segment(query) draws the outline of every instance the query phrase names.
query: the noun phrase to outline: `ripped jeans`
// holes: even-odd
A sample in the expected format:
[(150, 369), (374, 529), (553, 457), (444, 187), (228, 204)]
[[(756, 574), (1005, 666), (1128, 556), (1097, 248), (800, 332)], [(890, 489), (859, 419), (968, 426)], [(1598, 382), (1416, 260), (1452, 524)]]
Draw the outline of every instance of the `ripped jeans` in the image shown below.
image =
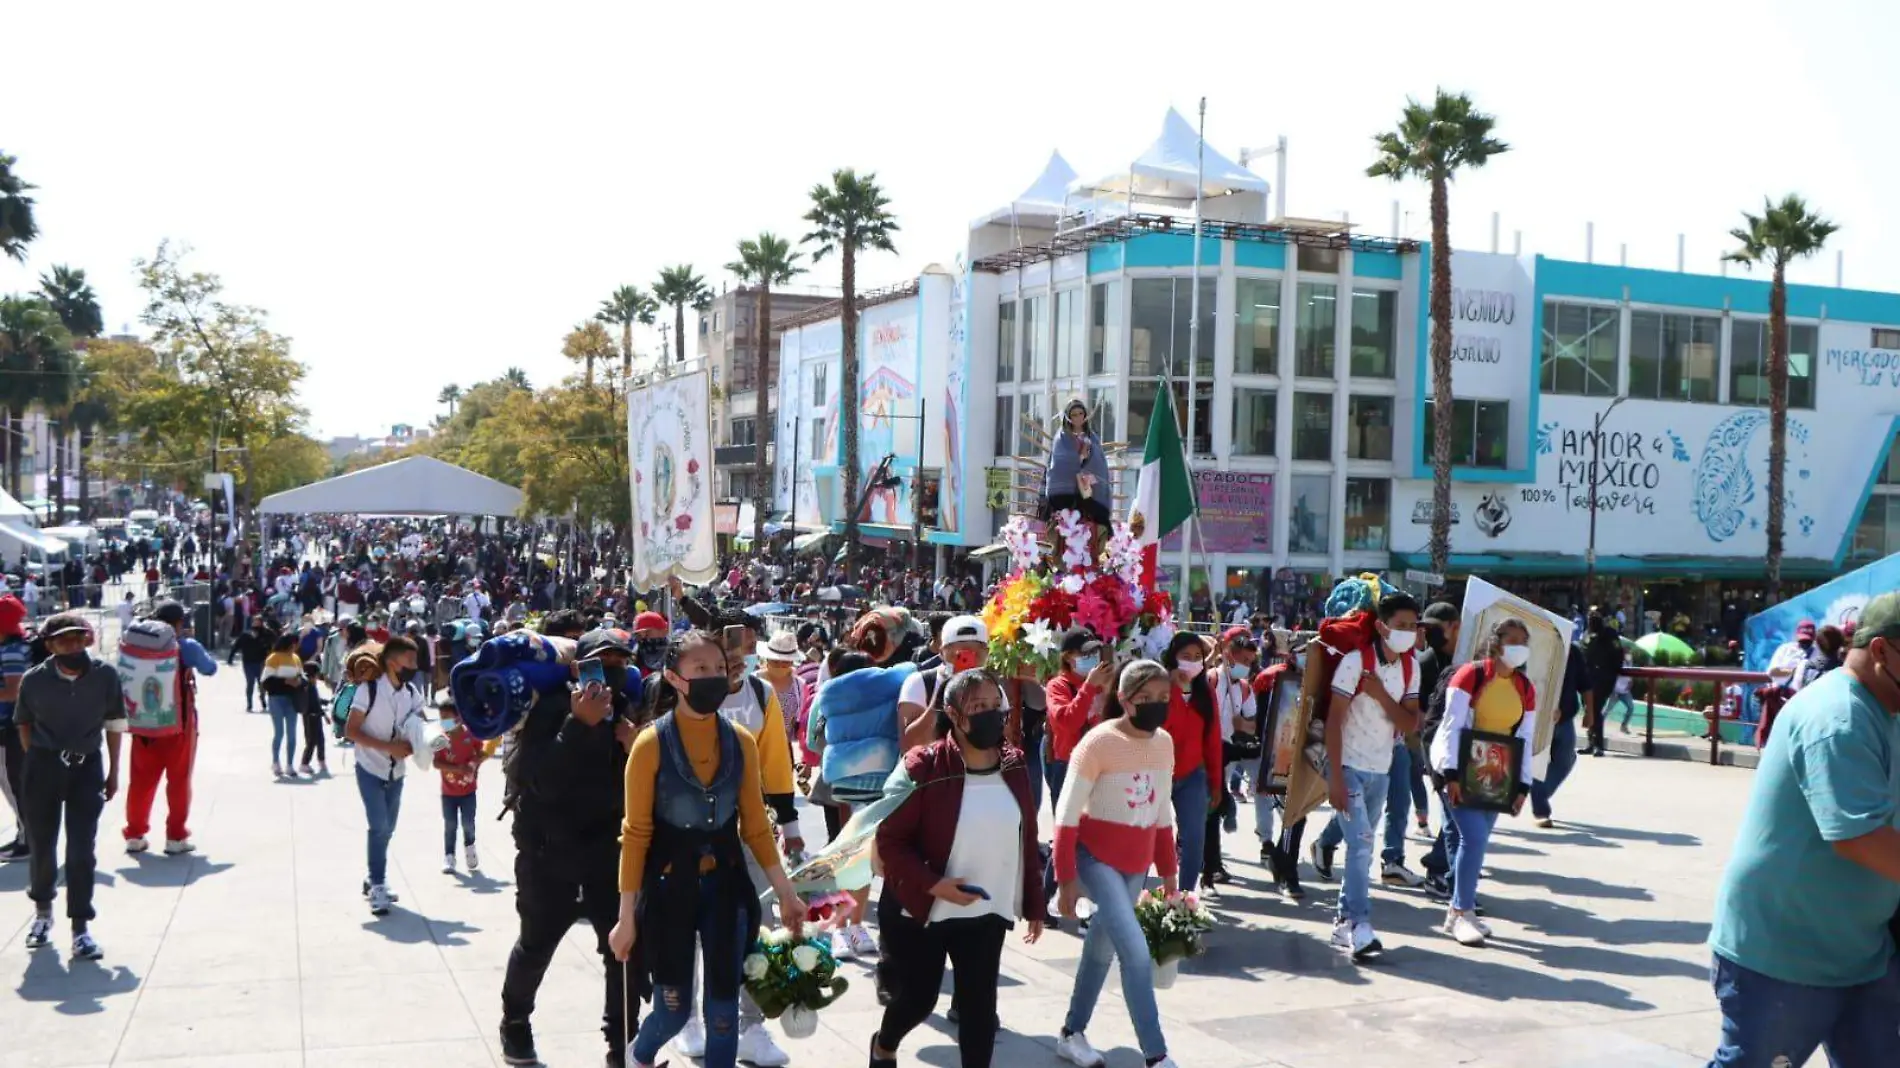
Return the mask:
[[(743, 985), (740, 966), (751, 946), (753, 931), (747, 928), (747, 914), (742, 911), (722, 917), (714, 903), (718, 898), (719, 877), (716, 873), (700, 877), (700, 907), (696, 921), (702, 964), (710, 972), (712, 968), (729, 969), (736, 983)], [(694, 992), (692, 980), (680, 985), (656, 984), (650, 1013), (644, 1018), (632, 1047), (633, 1061), (651, 1065), (669, 1042), (684, 1028), (693, 1010)], [(715, 999), (707, 989), (704, 996), (703, 1013), (706, 1035), (703, 1068), (735, 1068), (739, 1033), (738, 993), (724, 999)], [(727, 962), (715, 962), (718, 924), (723, 922), (734, 924), (737, 959)]]

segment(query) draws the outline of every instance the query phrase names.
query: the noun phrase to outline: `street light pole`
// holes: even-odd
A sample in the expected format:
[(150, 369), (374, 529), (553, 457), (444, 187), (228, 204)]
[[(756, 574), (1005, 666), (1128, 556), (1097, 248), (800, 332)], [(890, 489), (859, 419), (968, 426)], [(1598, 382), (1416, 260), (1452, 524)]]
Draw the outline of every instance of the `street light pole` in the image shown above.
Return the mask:
[(1592, 440), (1592, 457), (1589, 470), (1588, 539), (1586, 554), (1586, 584), (1584, 594), (1586, 612), (1593, 606), (1596, 563), (1596, 544), (1598, 501), (1598, 489), (1600, 478), (1601, 437), (1604, 424), (1609, 415), (1626, 397), (1618, 396), (1594, 418)]

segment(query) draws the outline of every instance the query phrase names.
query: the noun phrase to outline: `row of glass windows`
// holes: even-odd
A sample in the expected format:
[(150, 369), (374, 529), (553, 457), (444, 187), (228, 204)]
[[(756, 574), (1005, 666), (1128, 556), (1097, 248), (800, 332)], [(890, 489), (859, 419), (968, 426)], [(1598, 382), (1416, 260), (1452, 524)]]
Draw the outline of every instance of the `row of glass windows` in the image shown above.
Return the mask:
[[(1230, 455), (1246, 457), (1274, 457), (1277, 451), (1277, 390), (1236, 385), (1232, 391), (1232, 433)], [(1357, 460), (1388, 461), (1392, 459), (1394, 397), (1378, 395), (1353, 395), (1348, 398), (1346, 457)], [(1036, 452), (1027, 424), (1042, 425), (1050, 416), (1043, 392), (1002, 395), (998, 398), (993, 447), (996, 456), (1032, 455)], [(1333, 394), (1300, 390), (1294, 395), (1292, 460), (1332, 460)], [(1117, 390), (1111, 385), (1086, 390), (1093, 427), (1104, 441), (1119, 441), (1115, 410)], [(1158, 392), (1156, 382), (1130, 382), (1129, 442), (1143, 441)], [(1213, 456), (1212, 383), (1197, 383), (1196, 455)], [(1178, 410), (1185, 403), (1186, 383), (1176, 382), (1173, 397)]]
[(1856, 529), (1849, 557), (1851, 561), (1862, 562), (1879, 559), (1900, 551), (1900, 495), (1888, 493), (1876, 493), (1869, 498), (1860, 523)]
[[(1345, 488), (1342, 550), (1352, 552), (1382, 552), (1390, 550), (1391, 481), (1383, 478), (1347, 478)], [(1333, 478), (1325, 474), (1296, 474), (1291, 476), (1291, 509), (1289, 525), (1289, 553), (1327, 553), (1331, 551), (1330, 540)]]
[[(1721, 318), (1716, 316), (1632, 310), (1629, 314), (1629, 396), (1644, 399), (1713, 403), (1719, 401)], [(1618, 391), (1621, 309), (1548, 301), (1544, 304), (1540, 381), (1544, 393), (1614, 397)], [(1734, 317), (1730, 323), (1727, 404), (1767, 405), (1768, 322)], [(1814, 368), (1819, 328), (1809, 324), (1789, 324), (1789, 407), (1807, 409), (1814, 408)]]
[[(1121, 282), (1115, 281), (1054, 293), (1053, 325), (1047, 294), (1003, 301), (999, 308), (997, 382), (1038, 381), (1112, 373), (1122, 347)], [(1135, 378), (1187, 373), (1193, 294), (1189, 278), (1132, 279), (1130, 292), (1127, 373)], [(1234, 372), (1238, 374), (1280, 375), (1280, 281), (1273, 279), (1238, 279), (1236, 285)], [(1392, 378), (1396, 334), (1397, 292), (1389, 290), (1350, 289), (1348, 370), (1355, 377)], [(1296, 316), (1292, 373), (1300, 377), (1333, 378), (1340, 286), (1331, 283), (1299, 282), (1296, 287)], [(1194, 373), (1198, 378), (1213, 379), (1217, 278), (1200, 280), (1201, 327)]]

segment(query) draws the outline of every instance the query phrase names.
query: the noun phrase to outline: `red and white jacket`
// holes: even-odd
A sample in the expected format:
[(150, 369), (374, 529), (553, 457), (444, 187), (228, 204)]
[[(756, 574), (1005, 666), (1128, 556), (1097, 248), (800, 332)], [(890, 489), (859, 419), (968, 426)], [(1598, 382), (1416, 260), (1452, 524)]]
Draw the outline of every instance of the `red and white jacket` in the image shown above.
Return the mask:
[(1178, 871), (1171, 792), (1175, 759), (1173, 741), (1165, 730), (1157, 730), (1148, 738), (1138, 740), (1109, 723), (1084, 735), (1071, 754), (1064, 788), (1057, 806), (1054, 858), (1057, 880), (1065, 882), (1076, 879), (1078, 846), (1097, 860), (1124, 874), (1145, 874), (1151, 866), (1165, 879)]

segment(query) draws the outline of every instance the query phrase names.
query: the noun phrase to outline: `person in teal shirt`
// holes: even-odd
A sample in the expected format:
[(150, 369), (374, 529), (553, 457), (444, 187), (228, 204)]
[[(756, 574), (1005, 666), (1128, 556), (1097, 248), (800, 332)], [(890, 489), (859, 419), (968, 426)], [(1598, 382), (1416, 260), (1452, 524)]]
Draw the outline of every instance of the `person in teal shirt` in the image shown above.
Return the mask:
[(1845, 664), (1806, 686), (1785, 706), (1761, 758), (1732, 856), (1720, 885), (1711, 935), (1713, 984), (1723, 1016), (1722, 1037), (1711, 1066), (1750, 1068), (1805, 1064), (1816, 1048), (1825, 1048), (1835, 1068), (1876, 1068), (1900, 1063), (1900, 974), (1890, 927), (1900, 909), (1900, 741), (1900, 592), (1875, 597), (1864, 609)]

